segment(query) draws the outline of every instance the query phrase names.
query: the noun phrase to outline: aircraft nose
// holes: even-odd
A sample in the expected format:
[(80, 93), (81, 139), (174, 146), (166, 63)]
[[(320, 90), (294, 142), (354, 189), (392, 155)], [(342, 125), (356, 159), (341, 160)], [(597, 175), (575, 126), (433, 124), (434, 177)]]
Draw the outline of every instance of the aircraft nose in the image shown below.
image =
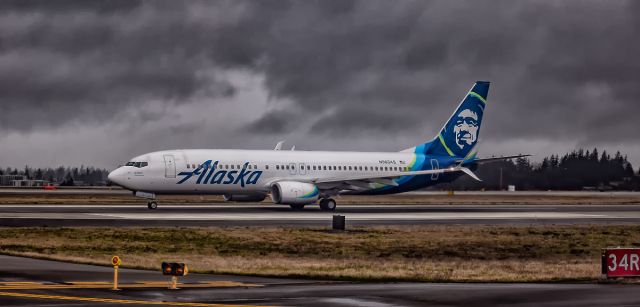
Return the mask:
[(122, 186), (123, 180), (122, 181), (123, 175), (123, 173), (121, 168), (117, 168), (108, 174), (108, 180), (114, 184)]

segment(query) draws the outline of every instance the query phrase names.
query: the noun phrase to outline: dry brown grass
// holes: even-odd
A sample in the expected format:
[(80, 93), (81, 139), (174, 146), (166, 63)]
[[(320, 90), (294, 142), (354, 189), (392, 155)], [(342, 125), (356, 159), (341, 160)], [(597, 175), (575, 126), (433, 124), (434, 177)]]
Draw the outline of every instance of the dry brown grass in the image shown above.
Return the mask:
[(332, 232), (314, 228), (299, 229), (248, 227), (210, 228), (8, 228), (0, 229), (0, 253), (23, 255), (106, 265), (113, 254), (119, 254), (124, 260), (124, 266), (157, 269), (161, 261), (176, 260), (187, 262), (192, 271), (222, 273), (360, 280), (477, 281), (593, 281), (599, 277), (599, 257), (601, 248), (609, 246), (637, 246), (640, 238), (640, 227), (632, 226), (430, 226), (361, 228), (346, 232)]

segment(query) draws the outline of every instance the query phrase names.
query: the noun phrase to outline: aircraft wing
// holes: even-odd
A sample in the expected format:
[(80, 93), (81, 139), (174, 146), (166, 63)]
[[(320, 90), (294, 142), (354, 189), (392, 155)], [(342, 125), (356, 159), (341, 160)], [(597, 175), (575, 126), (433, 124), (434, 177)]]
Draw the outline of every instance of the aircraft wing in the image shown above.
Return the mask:
[(433, 170), (409, 171), (402, 171), (392, 172), (384, 174), (370, 175), (340, 176), (325, 178), (313, 178), (304, 181), (316, 184), (321, 189), (332, 189), (336, 188), (350, 190), (363, 190), (372, 188), (371, 184), (380, 184), (394, 186), (398, 186), (398, 183), (394, 181), (394, 179), (405, 176), (427, 175), (454, 172), (464, 172), (476, 180), (481, 181), (470, 169), (462, 166), (457, 166), (448, 168)]

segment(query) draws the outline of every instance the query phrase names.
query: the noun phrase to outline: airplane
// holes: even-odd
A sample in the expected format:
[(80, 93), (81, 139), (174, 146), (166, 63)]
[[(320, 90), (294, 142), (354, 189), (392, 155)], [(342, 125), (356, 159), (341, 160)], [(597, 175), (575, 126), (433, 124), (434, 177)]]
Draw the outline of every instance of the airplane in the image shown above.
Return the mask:
[(486, 81), (477, 81), (462, 100), (450, 118), (434, 138), (422, 144), (397, 152), (310, 151), (282, 150), (282, 142), (277, 143), (275, 150), (187, 149), (165, 150), (137, 156), (124, 165), (112, 171), (108, 176), (109, 181), (132, 191), (135, 196), (148, 199), (148, 209), (156, 209), (158, 204), (155, 196), (167, 194), (207, 194), (222, 195), (226, 201), (245, 202), (261, 202), (269, 195), (275, 204), (289, 205), (293, 210), (299, 210), (308, 205), (317, 203), (322, 211), (335, 211), (337, 204), (333, 197), (347, 194), (374, 195), (400, 193), (424, 188), (438, 183), (449, 182), (464, 174), (480, 180), (472, 171), (479, 164), (491, 161), (521, 157), (526, 155), (480, 159), (476, 157), (476, 149), (490, 83)]

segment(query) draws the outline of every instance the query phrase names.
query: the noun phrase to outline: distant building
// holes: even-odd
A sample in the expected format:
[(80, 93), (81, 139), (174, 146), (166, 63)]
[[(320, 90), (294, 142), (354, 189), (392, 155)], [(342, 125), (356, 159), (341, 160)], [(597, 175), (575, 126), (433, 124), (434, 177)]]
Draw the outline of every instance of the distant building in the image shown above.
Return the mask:
[(0, 175), (0, 186), (14, 186), (14, 181), (21, 181), (26, 179), (25, 176), (21, 175)]
[(12, 186), (17, 187), (41, 187), (49, 184), (49, 182), (44, 180), (35, 180), (24, 179), (20, 180), (13, 180), (12, 182)]

